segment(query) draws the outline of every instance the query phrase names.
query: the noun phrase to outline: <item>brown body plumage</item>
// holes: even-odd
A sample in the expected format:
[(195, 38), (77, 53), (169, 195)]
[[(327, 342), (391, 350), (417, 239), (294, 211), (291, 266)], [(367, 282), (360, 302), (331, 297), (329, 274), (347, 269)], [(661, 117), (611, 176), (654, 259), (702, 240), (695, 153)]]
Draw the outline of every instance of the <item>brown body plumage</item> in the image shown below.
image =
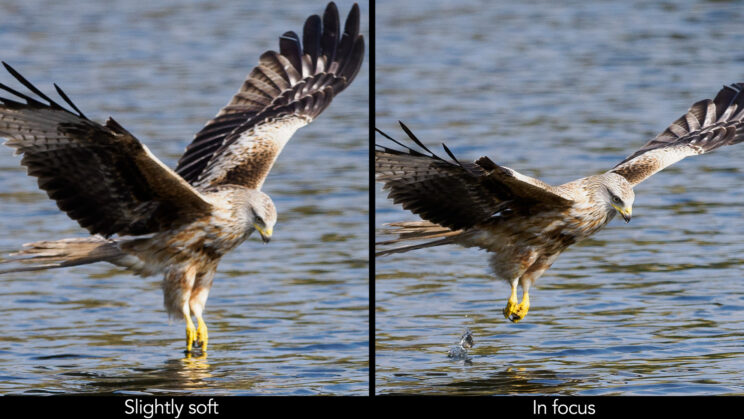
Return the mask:
[[(488, 250), (491, 269), (497, 277), (510, 283), (513, 290), (503, 314), (512, 321), (520, 321), (529, 309), (528, 291), (532, 283), (544, 273), (565, 249), (599, 231), (618, 214), (630, 222), (634, 197), (633, 187), (655, 173), (685, 157), (704, 153), (722, 146), (744, 142), (744, 83), (722, 88), (715, 99), (697, 102), (665, 131), (606, 173), (583, 178), (558, 186), (552, 186), (496, 164), (486, 157), (470, 162), (460, 162), (448, 148), (443, 148), (452, 160), (446, 160), (434, 154), (421, 143), (405, 125), (400, 124), (418, 150), (403, 144), (377, 130), (383, 135), (400, 146), (402, 150), (378, 146), (375, 167), (377, 178), (389, 192), (390, 198), (426, 221), (394, 223), (388, 233), (399, 234), (396, 239), (376, 243), (382, 247), (412, 241), (420, 243), (382, 249), (377, 256), (448, 244), (454, 244)], [(524, 295), (521, 303), (517, 303), (516, 288), (519, 283), (523, 287)]]

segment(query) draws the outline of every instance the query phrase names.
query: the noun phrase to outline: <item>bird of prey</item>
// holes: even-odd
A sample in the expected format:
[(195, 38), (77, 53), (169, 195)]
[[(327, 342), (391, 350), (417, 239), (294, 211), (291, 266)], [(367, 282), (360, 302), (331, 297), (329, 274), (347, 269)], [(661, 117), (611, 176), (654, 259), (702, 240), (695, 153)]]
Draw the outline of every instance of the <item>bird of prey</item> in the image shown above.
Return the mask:
[(276, 158), (296, 130), (314, 120), (354, 79), (364, 58), (364, 39), (359, 33), (360, 11), (355, 3), (342, 29), (337, 8), (331, 1), (322, 16), (312, 15), (306, 20), (301, 37), (288, 31), (279, 38), (279, 52), (267, 51), (226, 106), (198, 132), (172, 171), (132, 134), (111, 118), (102, 125), (87, 118), (55, 83), (56, 90), (69, 109), (51, 99), (4, 62), (9, 73), (33, 94), (27, 95), (1, 83), (0, 88), (12, 97), (0, 97), (0, 137), (7, 137), (6, 145), (15, 148), (28, 172), (67, 215), (91, 233), (91, 237), (29, 243), (15, 255), (23, 267), (1, 271), (12, 272), (64, 267), (104, 261), (126, 268), (141, 276), (163, 274), (164, 304), (169, 315), (186, 321), (186, 353), (198, 348), (206, 355), (208, 335), (203, 312), (220, 258), (247, 239), (256, 230), (265, 243), (271, 238), (277, 215), (274, 204), (261, 188)]
[[(516, 322), (524, 318), (530, 307), (529, 288), (555, 261), (565, 249), (599, 231), (618, 214), (627, 222), (631, 220), (635, 186), (654, 174), (686, 157), (707, 153), (719, 147), (744, 141), (744, 82), (722, 88), (714, 100), (700, 100), (664, 131), (607, 172), (578, 179), (555, 187), (497, 164), (486, 156), (472, 162), (459, 161), (444, 144), (444, 149), (451, 161), (435, 155), (401, 122), (402, 128), (418, 149), (395, 140), (380, 130), (377, 131), (400, 147), (392, 148), (378, 145), (375, 154), (376, 177), (384, 186), (393, 202), (421, 217), (423, 221), (393, 223), (389, 233), (399, 234), (397, 238), (379, 243), (384, 249), (375, 254), (379, 256), (434, 246), (453, 244), (484, 249), (489, 252), (490, 265), (495, 276), (511, 285), (511, 293), (503, 313), (507, 319)], [(422, 241), (395, 248), (384, 247), (409, 241)], [(517, 284), (524, 290), (520, 303), (517, 298)]]

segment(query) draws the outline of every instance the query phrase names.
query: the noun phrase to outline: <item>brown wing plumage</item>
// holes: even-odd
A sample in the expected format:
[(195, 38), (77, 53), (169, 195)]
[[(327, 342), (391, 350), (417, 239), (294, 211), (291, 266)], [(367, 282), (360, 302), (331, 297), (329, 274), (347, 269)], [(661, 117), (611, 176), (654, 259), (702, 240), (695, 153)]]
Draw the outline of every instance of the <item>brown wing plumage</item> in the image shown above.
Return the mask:
[(37, 177), (39, 186), (73, 219), (93, 234), (110, 235), (137, 235), (160, 231), (197, 214), (206, 213), (211, 207), (194, 188), (150, 153), (138, 140), (111, 118), (103, 126), (88, 119), (69, 99), (59, 87), (55, 86), (61, 97), (75, 112), (66, 109), (44, 94), (8, 65), (3, 63), (7, 70), (22, 84), (35, 94), (36, 99), (0, 83), (0, 89), (13, 95), (14, 99), (0, 96), (0, 136), (8, 138), (5, 144), (16, 149), (16, 154), (23, 154), (21, 162), (28, 170), (28, 174)]
[(322, 18), (316, 15), (311, 16), (305, 21), (302, 44), (298, 35), (287, 31), (280, 39), (280, 52), (268, 51), (261, 56), (259, 64), (249, 75), (236, 95), (195, 137), (178, 163), (176, 171), (193, 185), (203, 186), (231, 183), (259, 189), (282, 148), (297, 129), (309, 123), (327, 107), (333, 98), (351, 83), (360, 69), (364, 53), (364, 39), (359, 33), (359, 7), (355, 3), (349, 14), (342, 34), (336, 5), (330, 2)]
[(493, 216), (504, 211), (539, 211), (548, 207), (553, 209), (569, 207), (573, 202), (552, 191), (552, 187), (537, 180), (522, 175), (508, 168), (497, 165), (485, 156), (472, 163), (460, 163), (444, 145), (445, 152), (451, 157), (452, 161), (444, 160), (425, 147), (403, 123), (400, 124), (409, 137), (424, 152), (418, 151), (395, 140), (378, 130), (384, 136), (405, 149), (401, 151), (378, 145), (375, 154), (375, 167), (377, 180), (385, 184), (383, 188), (390, 191), (388, 197), (425, 220), (455, 230), (472, 227), (488, 220)]
[(636, 185), (657, 172), (689, 156), (703, 154), (725, 145), (731, 145), (744, 141), (744, 94), (742, 94), (744, 83), (738, 83), (724, 87), (713, 100), (707, 99), (693, 104), (687, 113), (679, 118), (664, 131), (616, 166), (611, 171), (624, 176), (632, 185)]

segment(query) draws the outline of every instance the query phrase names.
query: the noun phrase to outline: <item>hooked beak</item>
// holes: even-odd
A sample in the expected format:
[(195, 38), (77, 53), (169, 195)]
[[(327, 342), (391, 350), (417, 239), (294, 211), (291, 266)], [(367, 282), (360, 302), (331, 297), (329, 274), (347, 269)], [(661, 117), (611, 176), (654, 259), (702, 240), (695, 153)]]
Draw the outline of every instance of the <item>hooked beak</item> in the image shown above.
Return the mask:
[(253, 225), (256, 230), (258, 231), (261, 236), (262, 240), (265, 244), (270, 242), (273, 231), (271, 228), (265, 230), (258, 225), (254, 223)]
[(620, 208), (616, 206), (613, 207), (618, 211), (625, 221), (627, 223), (629, 223), (632, 217), (632, 208)]
[(621, 213), (622, 216), (626, 223), (629, 223), (631, 220), (632, 216), (630, 212), (626, 213)]

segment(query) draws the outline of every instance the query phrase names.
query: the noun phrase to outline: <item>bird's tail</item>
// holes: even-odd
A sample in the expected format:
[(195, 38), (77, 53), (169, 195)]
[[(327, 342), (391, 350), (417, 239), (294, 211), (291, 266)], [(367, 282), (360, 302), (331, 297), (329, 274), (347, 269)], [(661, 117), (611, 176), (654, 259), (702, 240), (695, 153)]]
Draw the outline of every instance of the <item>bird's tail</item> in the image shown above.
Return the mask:
[(400, 222), (388, 224), (391, 228), (384, 231), (384, 234), (395, 234), (399, 236), (395, 239), (374, 243), (378, 246), (386, 246), (408, 241), (419, 241), (437, 239), (433, 241), (381, 250), (375, 253), (376, 256), (382, 256), (390, 254), (406, 252), (418, 249), (449, 244), (457, 242), (465, 233), (461, 230), (454, 230), (426, 221), (418, 221), (416, 222)]
[(21, 265), (9, 268), (0, 269), (0, 274), (7, 273), (43, 270), (80, 265), (103, 261), (114, 263), (119, 259), (125, 256), (115, 241), (98, 236), (82, 238), (72, 238), (53, 241), (42, 241), (24, 244), (23, 249), (10, 254), (10, 259), (0, 261), (0, 265), (11, 264), (15, 263)]

